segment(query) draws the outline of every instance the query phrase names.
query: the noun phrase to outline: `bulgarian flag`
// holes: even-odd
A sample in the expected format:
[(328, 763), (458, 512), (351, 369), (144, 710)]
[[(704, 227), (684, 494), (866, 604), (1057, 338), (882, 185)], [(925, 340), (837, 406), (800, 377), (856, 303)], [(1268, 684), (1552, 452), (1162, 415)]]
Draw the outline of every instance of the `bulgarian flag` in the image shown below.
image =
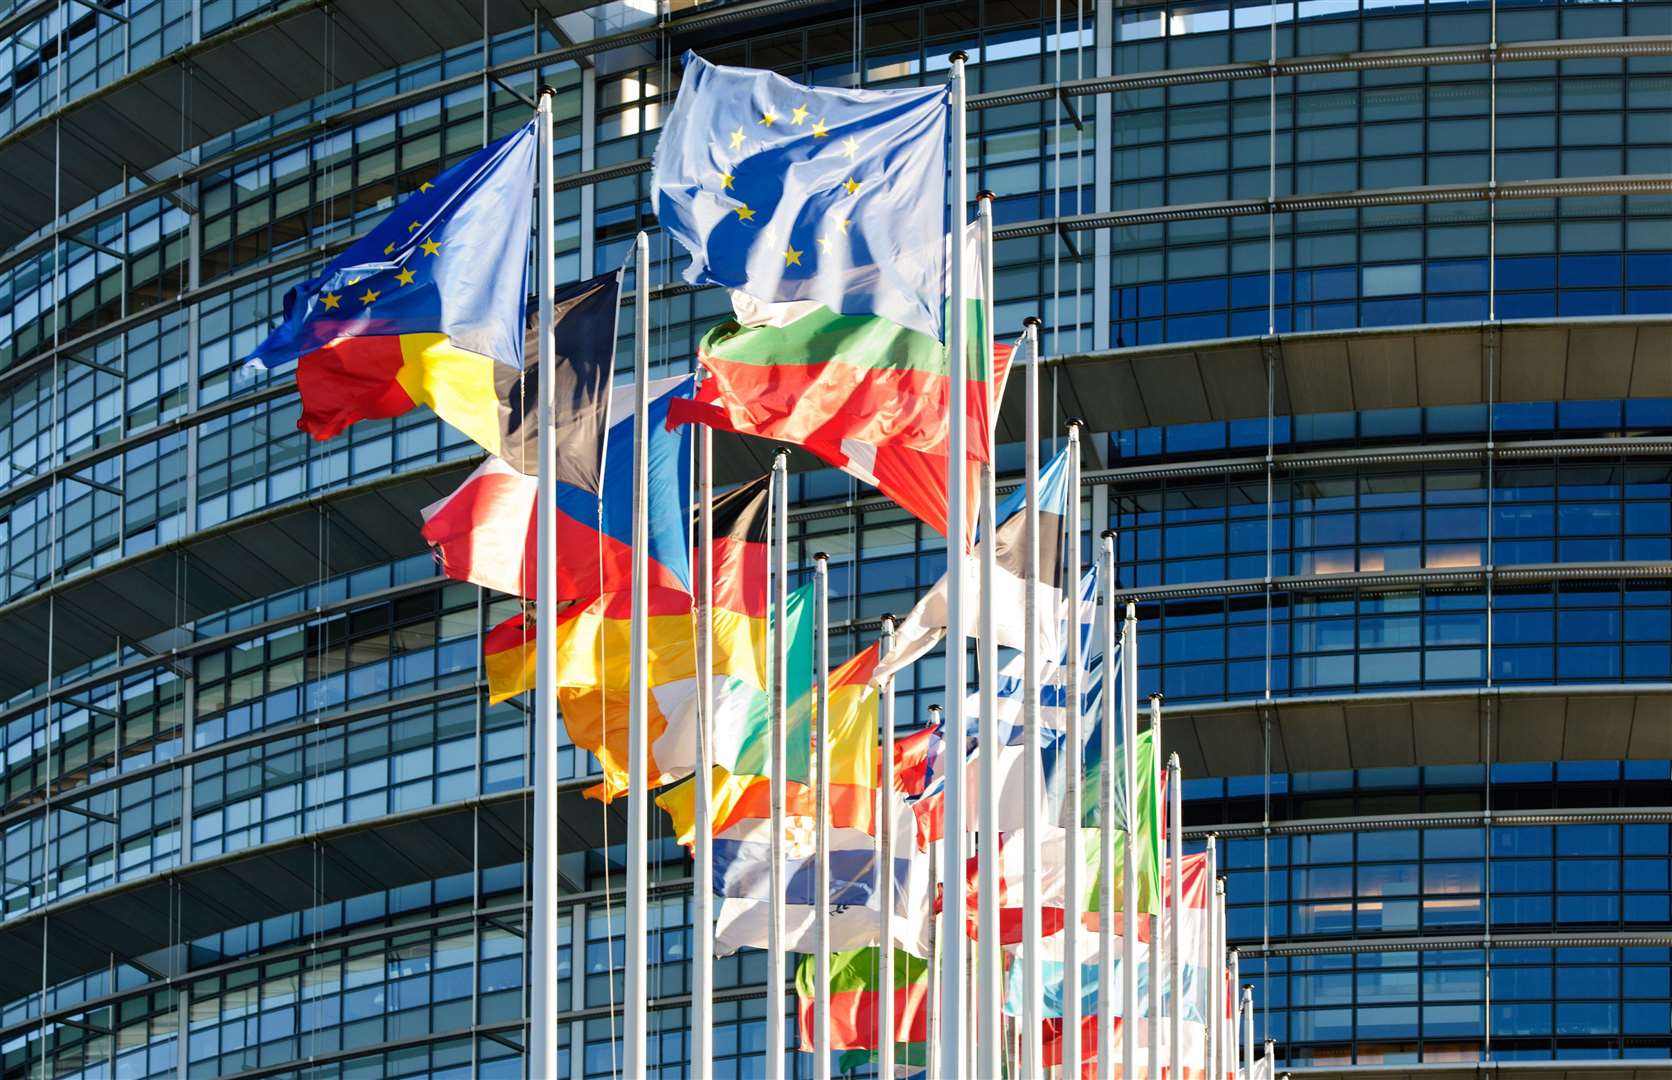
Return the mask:
[[(870, 946), (830, 954), (830, 981), (831, 1049), (836, 1050), (876, 1049), (878, 1042), (879, 999), (883, 989), (880, 983), (880, 947)], [(892, 987), (897, 1043), (923, 1043), (927, 1038), (928, 961), (896, 948)], [(816, 958), (810, 955), (801, 958), (795, 975), (803, 1052), (814, 1050), (813, 1018), (815, 997)]]
[[(736, 318), (712, 329), (699, 344), (699, 360), (707, 375), (694, 402), (680, 404), (671, 417), (798, 446), (873, 486), (943, 534), (946, 530), (949, 387), (946, 348), (939, 340), (876, 316), (842, 315), (816, 302), (766, 303), (734, 291), (732, 298)], [(966, 413), (970, 459), (990, 461), (993, 408), (1001, 398), (1013, 348), (991, 344), (987, 302), (978, 296), (970, 302)], [(981, 249), (974, 225), (965, 231), (964, 258), (971, 281), (981, 282)], [(976, 475), (968, 478), (972, 526)], [(993, 354), (993, 371), (988, 371), (988, 346)]]

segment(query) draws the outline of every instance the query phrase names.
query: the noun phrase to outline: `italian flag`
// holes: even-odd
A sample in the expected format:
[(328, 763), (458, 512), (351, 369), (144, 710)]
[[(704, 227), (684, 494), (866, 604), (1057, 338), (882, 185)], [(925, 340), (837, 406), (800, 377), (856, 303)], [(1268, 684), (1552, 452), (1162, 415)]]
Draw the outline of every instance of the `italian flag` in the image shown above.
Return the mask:
[[(798, 446), (874, 487), (944, 535), (946, 528), (946, 487), (950, 389), (946, 346), (936, 339), (875, 316), (841, 315), (816, 302), (767, 303), (733, 292), (734, 318), (708, 331), (699, 346), (699, 361), (707, 374), (694, 401), (677, 406), (669, 422), (689, 421)], [(979, 295), (968, 302), (969, 349), (966, 356), (968, 457), (978, 461), (990, 461), (993, 417), (1002, 394), (1013, 348), (992, 344), (987, 300)], [(977, 230), (970, 225), (963, 240), (966, 271), (979, 286), (982, 260)], [(973, 472), (968, 480), (973, 525), (976, 482)]]
[[(875, 1049), (878, 1045), (878, 1018), (880, 1007), (880, 949), (876, 945), (832, 953), (830, 957), (830, 979), (831, 1049), (836, 1050)], [(895, 1001), (896, 1043), (923, 1043), (927, 1038), (928, 961), (895, 949), (892, 995)], [(803, 1052), (814, 1050), (815, 957), (806, 954), (797, 965), (796, 985)]]

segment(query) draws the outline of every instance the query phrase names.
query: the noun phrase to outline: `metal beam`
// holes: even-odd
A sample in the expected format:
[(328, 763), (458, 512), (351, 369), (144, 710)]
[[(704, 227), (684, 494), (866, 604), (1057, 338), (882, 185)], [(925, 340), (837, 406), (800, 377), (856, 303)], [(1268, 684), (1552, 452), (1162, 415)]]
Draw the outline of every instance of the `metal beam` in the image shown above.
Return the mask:
[(120, 498), (125, 496), (123, 490), (116, 486), (84, 476), (78, 473), (64, 473), (64, 479), (75, 481)]
[(111, 375), (116, 378), (125, 379), (126, 373), (116, 367), (94, 360), (75, 352), (67, 352), (63, 354), (67, 360), (77, 363), (97, 371)]
[(110, 17), (126, 24), (130, 21), (128, 17), (103, 4), (98, 3), (93, 0), (70, 0), (70, 2), (79, 3), (96, 13)]
[(114, 825), (118, 820), (116, 816), (92, 810), (86, 807), (65, 803), (54, 803), (51, 808), (76, 814)]
[(507, 92), (515, 96), (530, 108), (538, 108), (535, 100), (514, 86), (510, 84), (498, 74), (490, 76), (492, 82)]

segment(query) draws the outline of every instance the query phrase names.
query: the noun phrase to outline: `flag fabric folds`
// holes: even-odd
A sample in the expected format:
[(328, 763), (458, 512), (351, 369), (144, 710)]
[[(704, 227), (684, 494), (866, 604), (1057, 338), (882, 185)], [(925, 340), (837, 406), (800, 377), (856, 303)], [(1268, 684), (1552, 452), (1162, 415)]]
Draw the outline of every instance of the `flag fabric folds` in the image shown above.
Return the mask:
[[(892, 987), (882, 987), (880, 946), (870, 946), (833, 953), (830, 958), (830, 983), (831, 1049), (836, 1050), (860, 1050), (877, 1048), (881, 996), (885, 991), (894, 997), (895, 1039), (897, 1043), (925, 1042), (927, 1035), (928, 962), (896, 948)], [(813, 1011), (816, 998), (815, 957), (805, 955), (797, 965), (796, 982), (803, 1052), (814, 1049)]]
[[(876, 741), (878, 692), (869, 679), (880, 648), (874, 644), (832, 672), (829, 680), (830, 720), (830, 810), (832, 828), (855, 830), (866, 834), (865, 845), (875, 831), (875, 794), (878, 775)], [(717, 839), (735, 827), (752, 828), (746, 823), (770, 818), (770, 783), (763, 765), (761, 774), (734, 773), (722, 765), (714, 768), (710, 804), (712, 833)], [(656, 802), (669, 814), (674, 833), (682, 844), (691, 844), (695, 829), (694, 794), (686, 784), (665, 792)], [(805, 778), (786, 780), (785, 818), (814, 818), (815, 793)], [(717, 720), (725, 717), (724, 705), (716, 705)], [(805, 727), (800, 749), (805, 760)], [(806, 713), (813, 713), (810, 693)]]
[[(993, 597), (983, 599), (980, 588), (981, 560), (973, 556), (962, 561), (967, 616), (966, 633), (972, 638), (978, 638), (980, 608), (989, 601), (995, 612), (995, 631), (998, 646), (1020, 649), (1025, 645), (1023, 614), (1027, 587), (1024, 575), (1024, 488), (1017, 488), (997, 505), (995, 539), (978, 538), (978, 545), (996, 541)], [(1039, 513), (1039, 578), (1035, 590), (1037, 610), (1043, 613), (1037, 656), (1059, 657), (1063, 645), (1058, 620), (1050, 615), (1062, 609), (1063, 526), (1069, 495), (1067, 480), (1067, 449), (1052, 459), (1040, 476), (1037, 498)], [(946, 633), (947, 580), (944, 576), (898, 625), (894, 649), (874, 674), (879, 681), (905, 668), (931, 650)]]
[[(560, 287), (554, 298), (553, 340), (555, 356), (552, 424), (555, 443), (555, 481), (573, 489), (602, 494), (604, 478), (604, 453), (611, 412), (615, 345), (623, 271), (619, 269), (588, 280)], [(497, 454), (522, 472), (537, 474), (538, 365), (528, 364), (520, 390), (508, 404), (511, 416), (508, 428), (514, 436)], [(537, 310), (530, 309), (528, 322), (537, 334)]]
[[(631, 592), (617, 592), (571, 606), (558, 615), (554, 684), (571, 743), (592, 753), (602, 765), (605, 779), (586, 793), (607, 802), (628, 791)], [(651, 696), (646, 706), (646, 740), (649, 748), (648, 783), (652, 789), (688, 776), (695, 766), (697, 689), (694, 626), (690, 594), (675, 589), (654, 589), (647, 592), (647, 680)]]
[[(916, 851), (909, 843), (896, 843), (892, 870), (895, 876), (895, 945), (920, 957), (928, 957), (934, 897), (931, 858)], [(839, 886), (833, 873), (832, 890), (858, 902), (832, 906), (830, 948), (836, 951), (880, 943), (881, 919), (873, 860), (871, 876), (861, 879), (856, 873)], [(770, 899), (765, 896), (724, 896), (716, 906), (716, 955), (728, 955), (742, 947), (766, 948), (769, 930)], [(816, 948), (813, 898), (810, 893), (784, 905), (787, 950), (809, 952)], [(791, 849), (786, 856), (786, 874), (793, 872), (799, 860), (811, 852), (811, 816), (798, 823), (786, 822)], [(903, 797), (896, 795), (887, 800), (897, 837), (909, 837), (912, 826), (911, 809)], [(756, 835), (769, 840), (769, 825), (754, 824), (733, 835)], [(755, 872), (764, 880), (768, 867), (764, 851)], [(865, 835), (862, 843), (873, 844), (873, 838)]]
[[(843, 315), (813, 302), (766, 304), (734, 290), (732, 296), (735, 318), (712, 329), (699, 345), (699, 360), (708, 375), (694, 402), (681, 405), (674, 416), (727, 430), (797, 445), (873, 487), (940, 532), (945, 533), (949, 384), (946, 348), (935, 338), (876, 317)], [(992, 417), (988, 399), (1000, 400), (1015, 349), (989, 341), (987, 302), (977, 293), (968, 303), (971, 330), (967, 355), (968, 394), (966, 410), (970, 458), (989, 461)], [(977, 284), (982, 280), (979, 232), (971, 225), (965, 232), (964, 257), (968, 274)], [(992, 345), (993, 371), (989, 374), (987, 346)]]
[[(1208, 980), (1223, 974), (1208, 952), (1212, 886), (1205, 852), (1181, 858), (1181, 912), (1178, 921), (1183, 988), (1177, 999), (1182, 1005), (1182, 1016), (1184, 1080), (1203, 1080), (1208, 1012)], [(1061, 955), (1060, 935), (1051, 936), (1058, 948), (1043, 959), (1043, 1016), (1059, 1021), (1063, 1014), (1064, 965), (1069, 959)], [(1096, 935), (1081, 935), (1081, 965), (1082, 1016), (1088, 1021), (1097, 1013), (1103, 982), (1095, 951)], [(1138, 999), (1141, 1020), (1147, 1018), (1148, 988), (1152, 972), (1148, 919), (1139, 921)], [(1012, 965), (1006, 977), (1004, 1008), (1007, 1015), (1020, 1015), (1024, 992), (1020, 965)], [(1122, 967), (1129, 959), (1117, 953), (1115, 969), (1108, 981), (1111, 1007), (1117, 1010), (1117, 1034), (1127, 1017), (1120, 1016)], [(1174, 992), (1163, 969), (1163, 1016), (1170, 1016), (1174, 1007)], [(1137, 1023), (1129, 1029), (1135, 1032), (1142, 1046), (1148, 1046), (1147, 1024)], [(1163, 1022), (1161, 1056), (1164, 1062), (1168, 1056), (1169, 1026)], [(1095, 1040), (1084, 1044), (1088, 1053), (1095, 1049)]]
[[(500, 458), (488, 458), (450, 495), (424, 508), (422, 534), (431, 547), (445, 576), (531, 599), (535, 597), (538, 478), (522, 473)], [(555, 600), (583, 599), (631, 588), (633, 437), (632, 386), (613, 390), (603, 461), (605, 481), (601, 495), (560, 481), (556, 486), (556, 527), (559, 535)], [(649, 581), (651, 588), (690, 590), (691, 442), (689, 428), (666, 426), (674, 404), (690, 395), (691, 376), (681, 376), (650, 382), (648, 449)]]
[(687, 51), (681, 87), (655, 150), (652, 181), (657, 219), (693, 257), (684, 275), (691, 284), (719, 284), (770, 302), (814, 300), (844, 315), (875, 315), (941, 338), (948, 87), (859, 90), (804, 86), (769, 71), (713, 65)]
[(484, 668), (489, 687), (490, 704), (497, 704), (517, 695), (535, 689), (537, 654), (535, 649), (536, 621), (533, 612), (519, 612), (486, 632), (483, 637)]
[(319, 273), (286, 295), (283, 320), (247, 358), (252, 366), (270, 368), (295, 361), (302, 408), (297, 427), (318, 439), (332, 438), (357, 420), (396, 417), (423, 403), (493, 454), (514, 443), (507, 401), (525, 363), (525, 318), (537, 137), (533, 121), (427, 182)]
[[(747, 710), (765, 693), (765, 538), (767, 507), (765, 476), (717, 499), (714, 508), (714, 628), (712, 665), (717, 713), (724, 716)], [(618, 591), (572, 605), (558, 616), (557, 688), (572, 741), (597, 755), (605, 766), (606, 781), (594, 792), (609, 799), (625, 788), (626, 693), (629, 668), (630, 593)], [(694, 767), (696, 710), (695, 621), (691, 597), (681, 589), (651, 588), (649, 625), (651, 706), (652, 787), (687, 776)], [(534, 618), (517, 615), (484, 636), (484, 661), (494, 702), (534, 686)]]
[[(809, 752), (813, 699), (814, 646), (813, 587), (811, 582), (789, 593), (784, 614), (787, 651), (785, 740), (786, 744), (786, 781), (804, 784), (809, 783)], [(767, 776), (770, 751), (770, 701), (762, 682), (762, 691), (723, 712), (718, 704), (712, 738), (715, 763), (734, 776)]]

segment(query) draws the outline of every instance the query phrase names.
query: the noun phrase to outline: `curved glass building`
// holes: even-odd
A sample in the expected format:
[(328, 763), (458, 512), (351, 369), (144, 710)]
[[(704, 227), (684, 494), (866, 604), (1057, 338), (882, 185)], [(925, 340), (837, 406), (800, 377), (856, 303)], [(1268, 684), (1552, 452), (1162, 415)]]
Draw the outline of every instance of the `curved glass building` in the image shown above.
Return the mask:
[[(510, 613), (507, 599), (439, 579), (417, 533), (417, 510), (453, 488), (479, 451), (422, 410), (314, 444), (299, 433), (292, 371), (241, 372), (288, 290), (438, 170), (522, 122), (538, 85), (557, 89), (558, 274), (569, 279), (620, 264), (636, 231), (653, 230), (653, 363), (682, 372), (727, 298), (676, 284), (682, 263), (649, 214), (648, 164), (686, 49), (828, 85), (900, 86), (943, 79), (952, 50), (970, 52), (972, 187), (996, 191), (998, 330), (1045, 320), (1044, 432), (1087, 421), (1086, 531), (1119, 530), (1119, 577), (1141, 616), (1141, 691), (1165, 694), (1165, 742), (1183, 758), (1190, 837), (1221, 836), (1233, 943), (1258, 994), (1260, 1028), (1294, 1076), (1672, 1075), (1672, 518), (1672, 4), (1658, 0), (1093, 0), (948, 2), (445, 0), (0, 0), (0, 1076), (11, 1077), (519, 1076), (526, 1033), (529, 713), (485, 702), (479, 635)], [(596, 764), (567, 748), (561, 811), (563, 1069), (575, 1080), (618, 1073), (623, 816), (582, 798)], [(838, 473), (797, 473), (792, 562), (829, 552), (840, 660), (944, 571), (940, 538)], [(689, 865), (661, 819), (652, 903), (652, 1057), (664, 1078), (688, 1075)], [(761, 1074), (764, 956), (717, 961), (716, 1073)], [(903, 680), (900, 722), (919, 723), (943, 693), (939, 663)], [(719, 471), (731, 483), (765, 470), (769, 446), (722, 441)], [(1019, 392), (1000, 416), (1007, 478), (1021, 468)]]

